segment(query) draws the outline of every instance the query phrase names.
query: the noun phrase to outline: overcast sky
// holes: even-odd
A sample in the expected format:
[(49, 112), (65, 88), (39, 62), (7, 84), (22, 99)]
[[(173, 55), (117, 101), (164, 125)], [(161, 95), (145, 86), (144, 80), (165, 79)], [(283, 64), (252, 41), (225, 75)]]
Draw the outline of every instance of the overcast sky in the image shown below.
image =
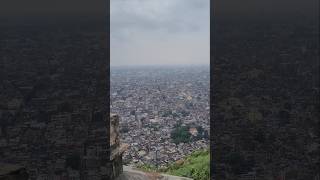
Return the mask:
[(210, 35), (209, 22), (210, 15), (209, 0), (111, 0), (111, 66), (128, 65), (154, 65), (159, 64), (163, 65), (172, 64), (209, 64), (209, 53), (210, 43), (209, 39)]

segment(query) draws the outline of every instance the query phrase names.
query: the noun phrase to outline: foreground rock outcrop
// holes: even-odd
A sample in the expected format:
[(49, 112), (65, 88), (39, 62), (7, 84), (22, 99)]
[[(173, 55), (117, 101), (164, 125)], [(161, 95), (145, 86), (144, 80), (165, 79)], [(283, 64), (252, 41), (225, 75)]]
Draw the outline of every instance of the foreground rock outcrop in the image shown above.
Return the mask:
[(193, 179), (183, 177), (173, 176), (164, 174), (156, 173), (149, 173), (141, 171), (138, 170), (128, 166), (124, 166), (123, 171), (123, 173), (115, 180), (191, 180)]
[(127, 146), (126, 144), (121, 144), (120, 141), (119, 122), (119, 116), (115, 114), (111, 114), (110, 117), (110, 156), (111, 174), (111, 179), (113, 179), (119, 176), (123, 172), (122, 159), (122, 155), (125, 150), (126, 150)]

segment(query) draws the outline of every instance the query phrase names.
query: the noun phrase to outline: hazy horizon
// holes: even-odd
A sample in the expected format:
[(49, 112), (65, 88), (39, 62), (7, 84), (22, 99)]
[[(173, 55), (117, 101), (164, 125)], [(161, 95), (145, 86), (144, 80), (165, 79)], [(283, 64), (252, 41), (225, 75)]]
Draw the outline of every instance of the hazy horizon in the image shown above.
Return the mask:
[(209, 64), (190, 64), (184, 63), (186, 64), (118, 64), (120, 65), (115, 64), (111, 64), (110, 67), (157, 67), (162, 66), (167, 67), (165, 66), (172, 67), (182, 67), (197, 66), (197, 67), (201, 66), (205, 66), (209, 68), (210, 67), (209, 65), (211, 64), (207, 63)]
[(197, 65), (209, 65), (210, 61), (210, 11), (209, 0), (118, 0), (111, 0), (111, 26), (110, 43), (111, 47), (110, 54), (110, 63), (112, 67), (119, 66), (162, 66)]

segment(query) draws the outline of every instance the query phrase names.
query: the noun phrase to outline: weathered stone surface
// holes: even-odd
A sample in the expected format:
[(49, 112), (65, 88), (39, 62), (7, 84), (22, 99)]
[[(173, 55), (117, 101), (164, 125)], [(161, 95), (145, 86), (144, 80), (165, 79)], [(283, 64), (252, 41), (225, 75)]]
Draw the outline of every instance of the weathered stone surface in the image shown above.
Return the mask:
[(119, 176), (123, 171), (122, 160), (122, 156), (123, 152), (127, 149), (127, 145), (126, 144), (122, 144), (120, 143), (119, 124), (119, 116), (115, 114), (110, 114), (110, 146), (111, 150), (110, 155), (110, 159), (111, 177), (109, 178), (113, 179)]
[(111, 149), (113, 149), (119, 147), (120, 142), (119, 133), (119, 116), (115, 114), (111, 114), (110, 117), (110, 143)]
[(124, 168), (123, 173), (115, 180), (191, 180), (193, 179), (182, 177), (180, 177), (163, 174), (157, 173), (148, 173), (141, 171), (138, 170), (128, 166), (124, 166)]

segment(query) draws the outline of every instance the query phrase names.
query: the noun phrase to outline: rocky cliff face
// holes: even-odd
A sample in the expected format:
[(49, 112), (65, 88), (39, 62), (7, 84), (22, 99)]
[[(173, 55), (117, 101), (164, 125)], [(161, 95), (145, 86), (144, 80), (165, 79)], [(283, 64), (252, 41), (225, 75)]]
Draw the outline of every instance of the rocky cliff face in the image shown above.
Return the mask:
[(117, 177), (123, 172), (122, 159), (122, 155), (125, 150), (127, 147), (127, 145), (125, 144), (121, 144), (120, 141), (119, 122), (119, 116), (115, 114), (111, 114), (110, 117), (110, 160), (111, 170), (111, 179), (113, 179)]

